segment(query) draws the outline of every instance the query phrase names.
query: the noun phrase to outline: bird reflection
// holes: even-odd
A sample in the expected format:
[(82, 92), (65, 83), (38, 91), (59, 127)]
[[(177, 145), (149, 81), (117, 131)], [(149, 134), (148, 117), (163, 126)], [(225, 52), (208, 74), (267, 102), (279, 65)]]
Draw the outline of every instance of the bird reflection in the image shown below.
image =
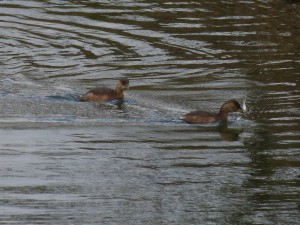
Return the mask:
[(241, 132), (240, 130), (231, 128), (228, 128), (228, 123), (226, 122), (224, 122), (220, 124), (217, 128), (217, 129), (219, 132), (222, 139), (226, 141), (235, 141), (239, 140), (239, 136)]

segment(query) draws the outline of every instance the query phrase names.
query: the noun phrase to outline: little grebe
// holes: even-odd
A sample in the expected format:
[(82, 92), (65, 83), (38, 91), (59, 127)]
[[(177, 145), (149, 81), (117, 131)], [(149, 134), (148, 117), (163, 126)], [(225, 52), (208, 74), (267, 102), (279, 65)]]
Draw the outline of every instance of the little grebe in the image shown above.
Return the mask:
[(123, 79), (118, 80), (116, 84), (115, 90), (109, 88), (103, 87), (97, 88), (89, 91), (83, 95), (80, 96), (80, 100), (83, 101), (103, 101), (115, 99), (123, 99), (124, 97), (123, 91), (129, 88), (129, 80), (125, 78), (121, 78)]
[(208, 123), (218, 122), (223, 121), (227, 119), (229, 113), (234, 112), (243, 111), (239, 103), (235, 100), (229, 100), (224, 103), (221, 107), (218, 113), (213, 113), (200, 111), (196, 111), (188, 113), (182, 116), (181, 117), (182, 120), (186, 122), (191, 124)]

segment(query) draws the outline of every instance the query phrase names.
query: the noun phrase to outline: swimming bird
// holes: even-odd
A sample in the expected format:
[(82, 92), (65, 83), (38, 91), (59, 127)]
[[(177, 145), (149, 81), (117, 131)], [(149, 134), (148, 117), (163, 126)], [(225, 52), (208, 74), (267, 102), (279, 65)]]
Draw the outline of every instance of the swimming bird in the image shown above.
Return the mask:
[(232, 112), (239, 112), (237, 111), (243, 112), (243, 110), (240, 105), (237, 101), (233, 99), (233, 100), (226, 101), (221, 107), (218, 113), (214, 113), (202, 111), (196, 111), (190, 112), (181, 116), (181, 119), (186, 122), (192, 124), (196, 124), (211, 123), (223, 121), (227, 120), (228, 114)]
[(123, 79), (119, 79), (116, 83), (115, 89), (114, 90), (109, 88), (103, 87), (98, 88), (91, 90), (80, 96), (80, 100), (83, 101), (103, 101), (115, 99), (123, 99), (124, 97), (123, 91), (129, 88), (129, 80), (126, 78), (121, 78)]

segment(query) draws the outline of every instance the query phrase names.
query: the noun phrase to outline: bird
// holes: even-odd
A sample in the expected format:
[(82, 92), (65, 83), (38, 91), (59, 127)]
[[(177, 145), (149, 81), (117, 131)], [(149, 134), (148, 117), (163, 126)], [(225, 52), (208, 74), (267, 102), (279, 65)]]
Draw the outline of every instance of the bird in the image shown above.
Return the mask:
[(229, 100), (222, 104), (222, 105), (218, 113), (215, 113), (203, 111), (196, 111), (190, 112), (181, 116), (181, 119), (186, 122), (190, 124), (201, 124), (219, 122), (227, 120), (228, 114), (232, 112), (243, 112), (243, 110), (239, 103), (236, 100), (232, 99), (233, 100)]
[(123, 99), (124, 97), (123, 91), (129, 88), (129, 80), (126, 78), (120, 78), (116, 83), (115, 89), (114, 90), (110, 88), (105, 87), (101, 87), (91, 90), (80, 96), (80, 100), (83, 101), (104, 101), (116, 99)]

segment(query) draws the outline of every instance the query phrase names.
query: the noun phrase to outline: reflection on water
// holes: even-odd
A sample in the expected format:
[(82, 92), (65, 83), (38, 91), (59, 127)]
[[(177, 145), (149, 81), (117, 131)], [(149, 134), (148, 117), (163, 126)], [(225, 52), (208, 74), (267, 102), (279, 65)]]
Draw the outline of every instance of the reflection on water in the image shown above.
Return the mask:
[(222, 124), (218, 126), (218, 130), (222, 139), (228, 141), (237, 141), (239, 138), (240, 134), (239, 130), (236, 129), (232, 129), (228, 128), (228, 127), (227, 123), (223, 124)]
[[(299, 224), (299, 143), (300, 137), (299, 120), (299, 66), (300, 60), (299, 6), (298, 1), (150, 1), (129, 0), (125, 1), (55, 1), (0, 1), (0, 131), (1, 135), (0, 150), (0, 203), (0, 223), (9, 224), (259, 224)], [(180, 115), (196, 109), (218, 110), (221, 103), (233, 98), (240, 101), (247, 98), (247, 112), (244, 116), (232, 114), (227, 123), (208, 125), (190, 125), (180, 121)], [(88, 90), (100, 86), (113, 86), (120, 77), (129, 77), (131, 86), (125, 94), (125, 101), (91, 102), (79, 102), (79, 96)]]

